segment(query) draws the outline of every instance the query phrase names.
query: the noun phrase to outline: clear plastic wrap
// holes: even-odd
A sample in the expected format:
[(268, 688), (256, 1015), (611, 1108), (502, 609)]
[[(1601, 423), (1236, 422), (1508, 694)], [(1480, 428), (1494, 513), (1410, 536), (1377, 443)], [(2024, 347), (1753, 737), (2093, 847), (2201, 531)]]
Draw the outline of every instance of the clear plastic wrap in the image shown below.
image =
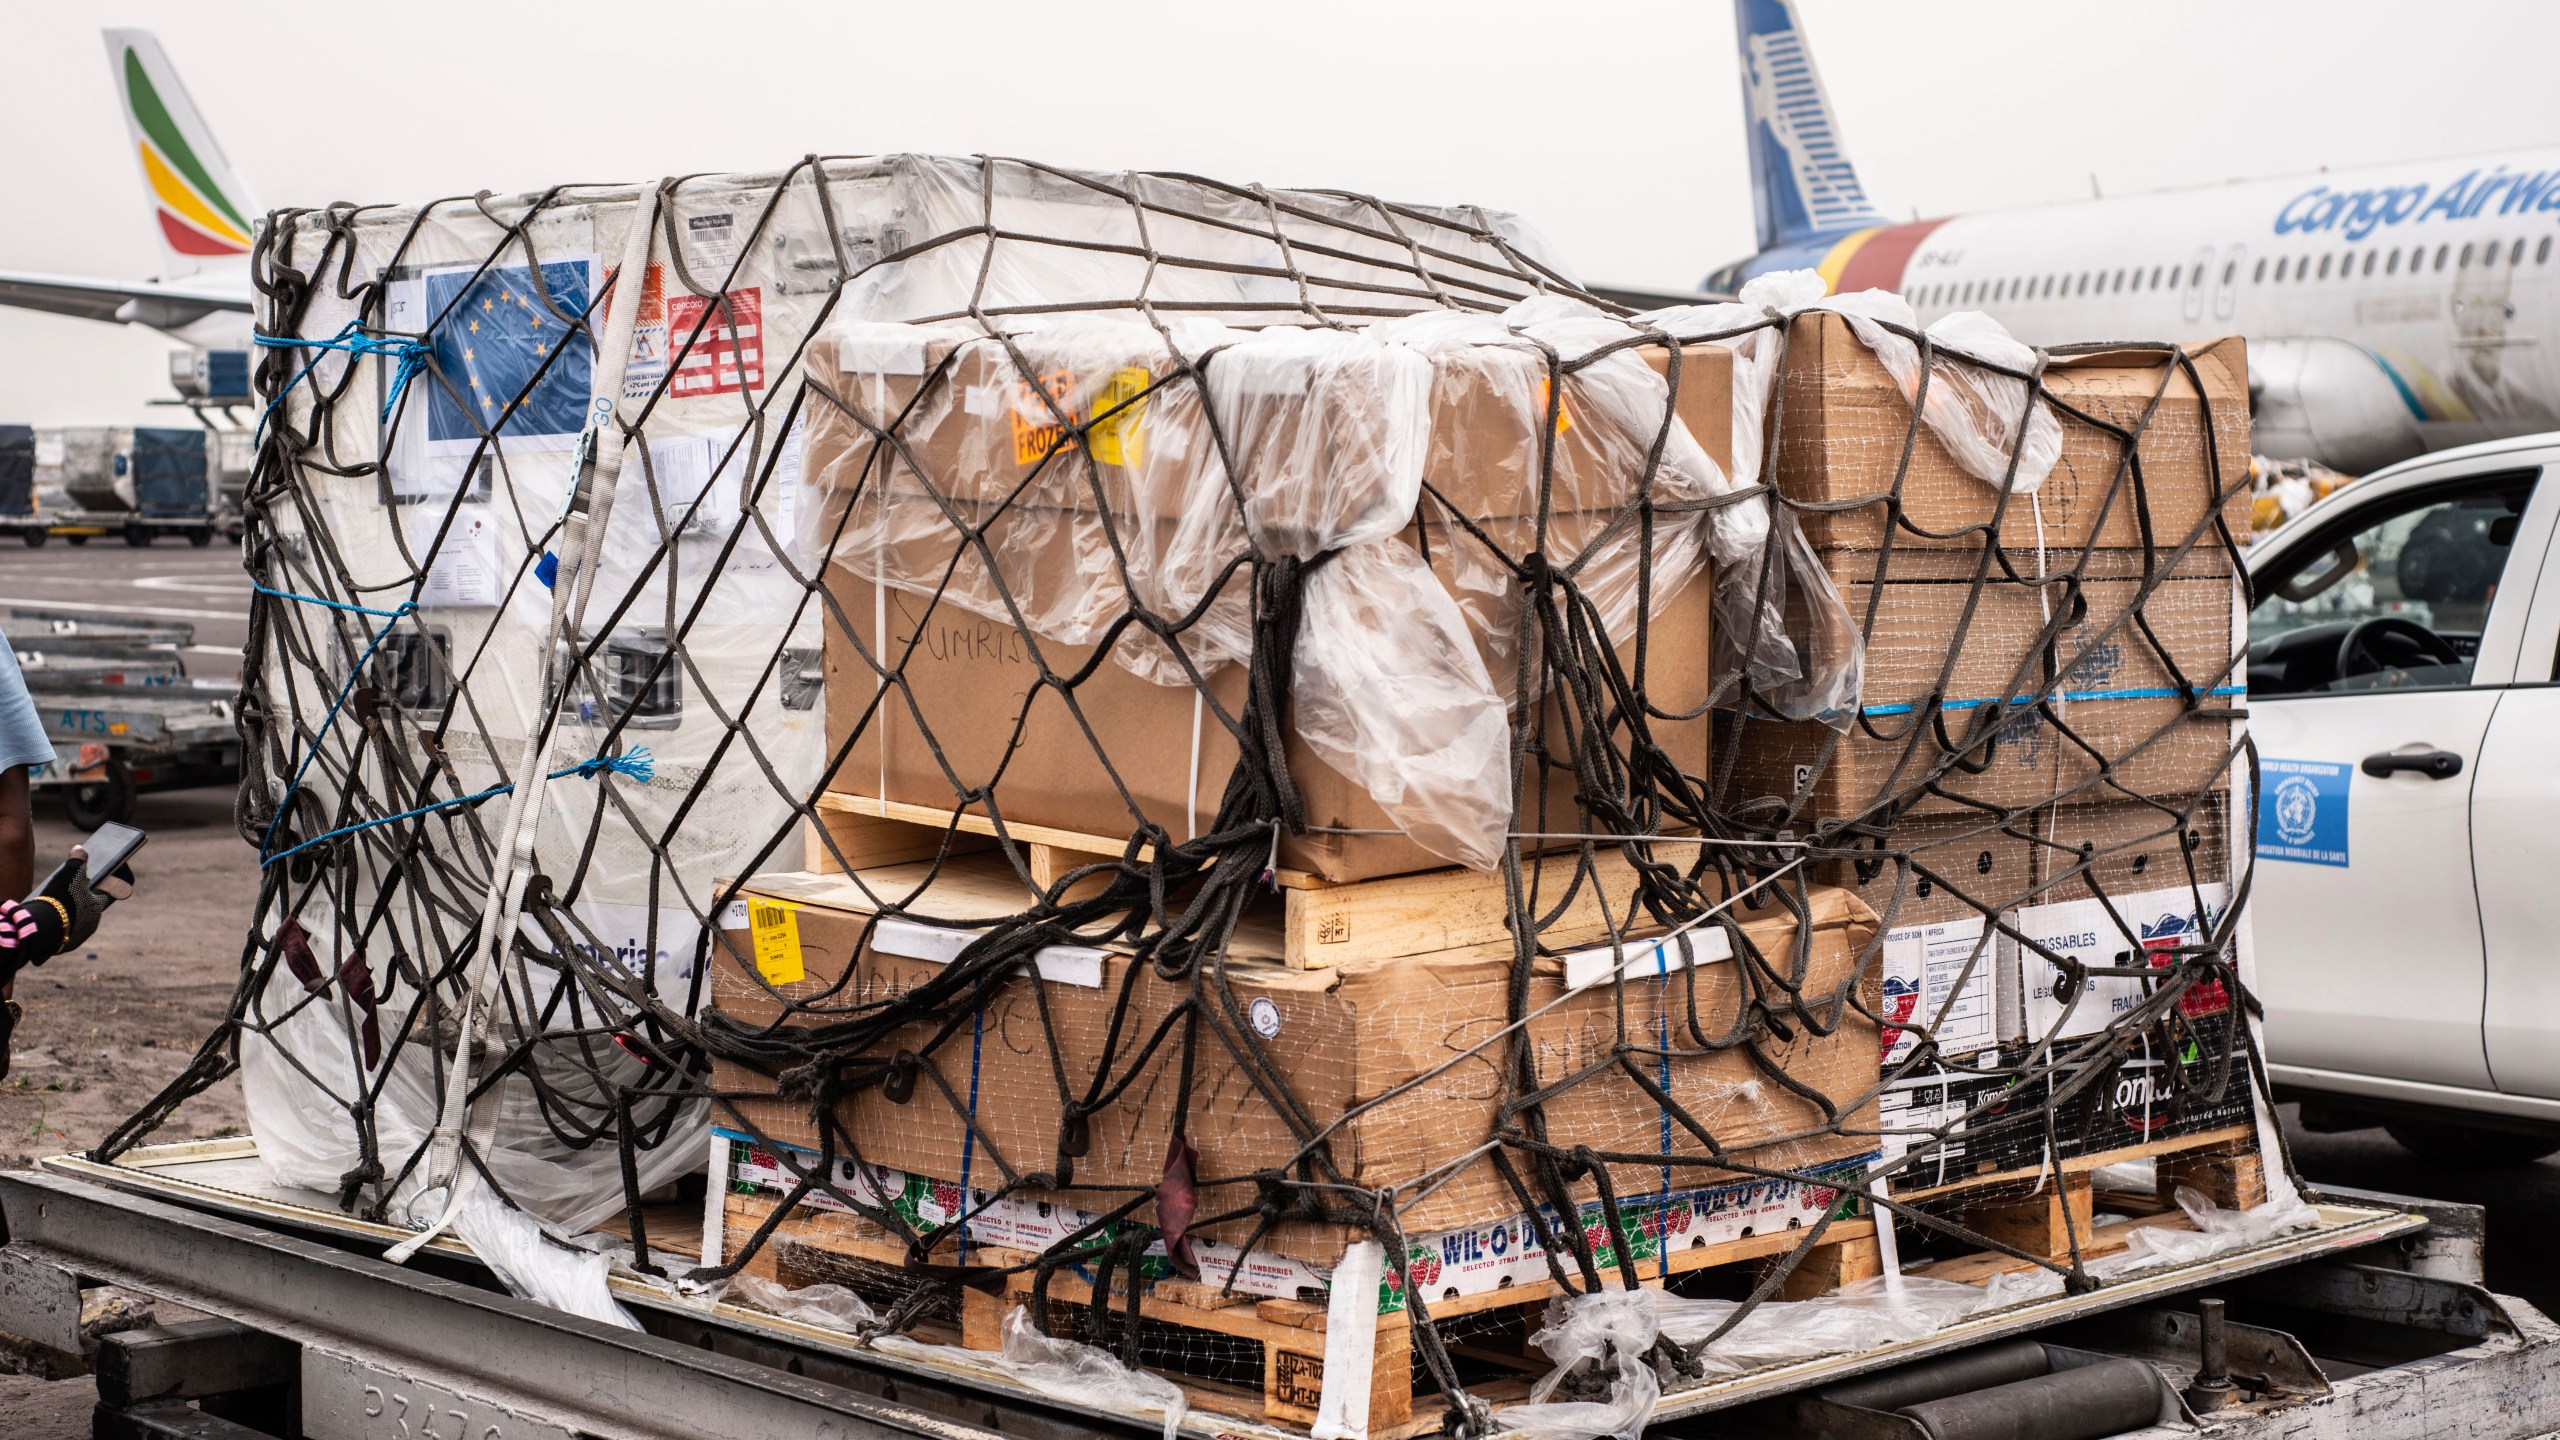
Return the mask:
[[(2102, 1284), (2162, 1266), (2190, 1263), (2267, 1242), (2292, 1231), (2319, 1225), (2319, 1212), (2300, 1199), (2287, 1178), (2270, 1175), (2270, 1200), (2245, 1210), (2221, 1207), (2190, 1187), (2178, 1186), (2174, 1198), (2194, 1228), (2147, 1226), (2132, 1230), (2125, 1250), (2086, 1262), (2085, 1270)], [(2062, 1292), (2063, 1277), (2047, 1269), (2006, 1272), (1993, 1278), (1985, 1308), (1998, 1308)]]
[[(2030, 382), (1969, 365), (1932, 362), (1923, 418), (1963, 470), (1990, 485), (2024, 496), (2032, 496), (2061, 456), (2062, 427), (2042, 397), (2031, 398)], [(1857, 338), (1873, 352), (1909, 398), (1918, 399), (1922, 366), (1917, 344), (1877, 322), (1890, 322), (1907, 330), (1920, 328), (1910, 304), (1895, 292), (1870, 290), (1828, 297), (1818, 306), (1841, 314)], [(1925, 331), (1935, 347), (1993, 365), (2031, 374), (2037, 369), (2036, 352), (1982, 311), (1959, 311), (1942, 317)]]
[(1181, 1386), (1156, 1374), (1129, 1368), (1105, 1350), (1064, 1338), (1044, 1335), (1032, 1326), (1027, 1309), (1016, 1307), (1001, 1321), (1001, 1349), (990, 1352), (936, 1345), (893, 1333), (873, 1338), (872, 1345), (886, 1353), (931, 1358), (942, 1364), (994, 1370), (1045, 1394), (1108, 1413), (1128, 1415), (1160, 1414), (1164, 1440), (1175, 1440), (1190, 1404)]
[(613, 1297), (608, 1284), (612, 1264), (605, 1254), (564, 1244), (548, 1237), (530, 1215), (504, 1202), (473, 1179), (465, 1179), (452, 1218), (452, 1229), (502, 1281), (511, 1293), (581, 1317), (635, 1331), (643, 1328)]
[[(1606, 1289), (1555, 1301), (1532, 1342), (1556, 1367), (1534, 1387), (1531, 1404), (1507, 1407), (1497, 1415), (1503, 1429), (1549, 1440), (1590, 1440), (1605, 1435), (1634, 1440), (1649, 1423), (1660, 1396), (1660, 1381), (1647, 1355), (1658, 1339), (1692, 1352), (1691, 1359), (1709, 1376), (1731, 1375), (1800, 1360), (1925, 1338), (1957, 1320), (1996, 1303), (1981, 1287), (1921, 1277), (1898, 1277), (1895, 1284), (1870, 1279), (1803, 1301), (1768, 1301), (1747, 1310), (1739, 1302), (1688, 1298), (1653, 1289)], [(1608, 1376), (1607, 1400), (1557, 1402), (1548, 1397), (1579, 1369), (1584, 1380)], [(1740, 1311), (1742, 1320), (1717, 1334)]]

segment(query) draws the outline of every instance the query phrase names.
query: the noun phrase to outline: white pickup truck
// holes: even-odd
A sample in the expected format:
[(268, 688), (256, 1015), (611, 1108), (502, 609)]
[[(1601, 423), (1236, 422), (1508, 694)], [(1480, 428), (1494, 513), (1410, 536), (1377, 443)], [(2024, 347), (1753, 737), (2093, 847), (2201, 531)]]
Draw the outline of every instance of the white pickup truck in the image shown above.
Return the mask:
[(2270, 1076), (2281, 1097), (2301, 1100), (2304, 1127), (2324, 1131), (2381, 1123), (2405, 1146), (2427, 1158), (2467, 1164), (2525, 1162), (2560, 1150), (2560, 670), (2560, 561), (2553, 558), (2560, 511), (2560, 434), (2448, 450), (2379, 472), (2326, 498), (2252, 553), (2248, 708), (2262, 763), (2254, 908)]

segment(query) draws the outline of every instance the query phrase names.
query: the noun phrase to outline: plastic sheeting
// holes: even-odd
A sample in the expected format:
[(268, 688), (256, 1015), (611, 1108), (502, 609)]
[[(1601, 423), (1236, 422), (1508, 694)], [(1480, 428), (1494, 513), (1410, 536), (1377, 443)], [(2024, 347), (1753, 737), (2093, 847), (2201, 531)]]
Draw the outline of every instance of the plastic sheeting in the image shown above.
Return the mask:
[(1189, 1405), (1181, 1386), (1156, 1374), (1127, 1367), (1107, 1351), (1068, 1339), (1043, 1335), (1032, 1326), (1027, 1309), (1017, 1307), (1006, 1314), (1001, 1326), (1001, 1350), (989, 1352), (934, 1345), (901, 1335), (881, 1335), (872, 1341), (875, 1348), (891, 1354), (932, 1358), (938, 1362), (998, 1371), (1035, 1390), (1073, 1403), (1116, 1414), (1160, 1414), (1164, 1440), (1175, 1440)]
[[(1198, 318), (1158, 327), (1108, 318), (1024, 319), (999, 337), (961, 325), (851, 320), (831, 328), (840, 375), (820, 379), (875, 442), (835, 460), (820, 484), (851, 499), (807, 512), (803, 542), (868, 580), (925, 596), (1066, 644), (1096, 644), (1135, 606), (1168, 623), (1202, 610), (1179, 635), (1124, 634), (1112, 657), (1155, 682), (1183, 686), (1250, 655), (1250, 608), (1237, 560), (1294, 558), (1310, 565), (1292, 680), (1297, 730), (1317, 755), (1368, 791), (1405, 832), (1434, 853), (1482, 869), (1498, 861), (1510, 820), (1507, 697), (1519, 688), (1520, 557), (1535, 554), (1573, 580), (1612, 638), (1633, 635), (1640, 598), (1658, 615), (1713, 560), (1721, 577), (1717, 627), (1765, 694), (1805, 681), (1781, 593), (1755, 587), (1773, 521), (1765, 497), (1747, 497), (1674, 414), (1671, 384), (1632, 347), (1659, 338), (1574, 300), (1538, 296), (1500, 315), (1434, 309), (1357, 330), (1233, 329)], [(1832, 634), (1846, 616), (1798, 538), (1787, 558), (1808, 576)], [(1837, 709), (1856, 692), (1853, 640), (1845, 666), (1833, 661), (1814, 709)], [(1646, 534), (1632, 509), (1650, 465), (1649, 499), (1666, 507)], [(1418, 519), (1432, 539), (1431, 562), (1399, 535)], [(1556, 443), (1540, 442), (1552, 407)]]
[[(1923, 1339), (1969, 1316), (2061, 1293), (2064, 1277), (2042, 1268), (1999, 1274), (1984, 1288), (1916, 1275), (1863, 1281), (1813, 1299), (1762, 1302), (1721, 1335), (1716, 1334), (1742, 1307), (1738, 1302), (1685, 1298), (1650, 1289), (1601, 1291), (1556, 1301), (1532, 1342), (1556, 1367), (1533, 1389), (1533, 1403), (1503, 1409), (1496, 1418), (1503, 1429), (1547, 1440), (1587, 1440), (1606, 1435), (1632, 1440), (1649, 1424), (1661, 1397), (1660, 1383), (1644, 1356), (1659, 1338), (1686, 1349), (1705, 1345), (1692, 1356), (1709, 1377), (1741, 1374), (1770, 1366)], [(2195, 1228), (2136, 1227), (2125, 1250), (2087, 1263), (2086, 1270), (2102, 1284), (2165, 1265), (2192, 1263), (2262, 1243), (2319, 1223), (2318, 1213), (2289, 1194), (2246, 1211), (2220, 1208), (2193, 1190), (2180, 1186), (2176, 1198)], [(1601, 1401), (1552, 1401), (1548, 1397), (1578, 1365), (1610, 1375), (1610, 1397)]]

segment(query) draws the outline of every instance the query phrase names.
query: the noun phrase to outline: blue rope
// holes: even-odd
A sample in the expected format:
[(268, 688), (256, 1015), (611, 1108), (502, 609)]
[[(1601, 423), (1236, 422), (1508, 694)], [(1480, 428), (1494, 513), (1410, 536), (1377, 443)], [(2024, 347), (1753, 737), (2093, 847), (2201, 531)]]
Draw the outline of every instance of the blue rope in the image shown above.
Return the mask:
[(413, 610), (416, 606), (404, 602), (401, 608), (393, 610), (372, 608), (260, 586), (252, 586), (255, 593), (295, 602), (319, 606), (347, 612), (387, 618), (396, 618)]
[[(380, 417), (388, 421), (413, 377), (421, 369), (430, 347), (423, 338), (400, 335), (377, 335), (366, 333), (360, 321), (350, 321), (332, 339), (318, 340), (289, 336), (253, 335), (253, 342), (262, 348), (303, 349), (343, 353), (357, 358), (397, 356), (399, 362)], [(311, 373), (323, 357), (315, 354), (278, 393), (261, 416), (255, 438), (262, 442), (265, 424), (292, 389)]]
[[(2173, 687), (2135, 687), (2122, 689), (2060, 692), (2052, 698), (2068, 702), (2176, 698), (2185, 693)], [(1869, 717), (1884, 717), (1910, 714), (1919, 708), (1915, 703), (1863, 706), (1860, 714)], [(1963, 711), (2003, 702), (1994, 697), (1947, 700), (1937, 707), (1950, 712)], [(2226, 685), (2196, 692), (2201, 697), (2222, 698), (2244, 694), (2246, 686)], [(2037, 704), (2037, 696), (2020, 696), (2006, 703), (2022, 707)]]
[[(263, 869), (304, 850), (350, 834), (477, 803), (514, 790), (516, 782), (509, 782), (469, 795), (425, 805), (398, 814), (340, 827), (261, 860)], [(550, 772), (548, 778), (591, 778), (608, 772), (626, 775), (646, 785), (654, 776), (654, 763), (648, 747), (636, 747), (623, 755), (612, 757), (599, 756)]]
[(331, 726), (371, 659), (399, 619), (418, 609), (414, 602), (405, 601), (393, 611), (385, 612), (312, 597), (305, 597), (259, 587), (260, 591), (330, 608), (386, 616), (349, 673), (314, 732), (313, 741), (299, 764), (259, 844), (263, 853), (271, 843), (276, 829), (287, 813)]

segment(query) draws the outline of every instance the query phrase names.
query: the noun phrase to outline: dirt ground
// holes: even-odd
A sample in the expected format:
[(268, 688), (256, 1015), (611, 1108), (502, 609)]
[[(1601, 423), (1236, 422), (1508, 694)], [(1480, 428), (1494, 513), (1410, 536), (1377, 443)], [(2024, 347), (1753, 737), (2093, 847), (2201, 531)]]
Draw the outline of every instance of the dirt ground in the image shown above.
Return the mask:
[[(135, 863), (139, 885), (133, 897), (111, 909), (88, 946), (21, 975), (16, 993), (26, 1013), (15, 1035), (13, 1071), (0, 1085), (0, 1162), (23, 1168), (44, 1156), (89, 1148), (164, 1088), (222, 1017), (231, 995), (257, 886), (254, 852), (232, 828), (230, 791), (219, 787), (142, 796), (138, 821), (151, 837)], [(78, 1440), (89, 1435), (95, 1383), (86, 1378), (49, 1382), (27, 1375), (0, 1375), (0, 1435), (17, 1440)], [(184, 1105), (153, 1139), (178, 1140), (240, 1134), (245, 1122), (238, 1081), (229, 1078)], [(39, 797), (35, 811), (40, 872), (78, 838), (56, 802)]]
[[(0, 1085), (0, 1158), (22, 1167), (43, 1156), (89, 1148), (174, 1078), (224, 1013), (237, 977), (239, 950), (256, 896), (254, 850), (240, 840), (231, 822), (232, 792), (218, 787), (143, 795), (137, 820), (150, 837), (135, 863), (139, 884), (134, 896), (110, 910), (88, 946), (21, 975), (16, 992), (25, 1014), (15, 1034), (13, 1070)], [(246, 1123), (235, 1078), (188, 1102), (154, 1138), (176, 1140), (238, 1134)], [(40, 873), (79, 837), (53, 801), (39, 797), (36, 814)]]

